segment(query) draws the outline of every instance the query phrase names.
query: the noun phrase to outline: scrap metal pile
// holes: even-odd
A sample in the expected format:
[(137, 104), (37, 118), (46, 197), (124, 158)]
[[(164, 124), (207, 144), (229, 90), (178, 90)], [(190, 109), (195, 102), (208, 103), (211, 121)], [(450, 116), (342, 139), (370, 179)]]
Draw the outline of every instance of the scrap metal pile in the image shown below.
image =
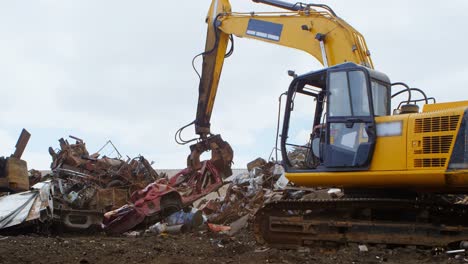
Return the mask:
[(196, 170), (188, 168), (181, 171), (171, 178), (158, 174), (143, 156), (124, 160), (110, 140), (105, 146), (111, 146), (118, 157), (111, 158), (100, 153), (103, 148), (96, 153), (90, 154), (83, 139), (70, 136), (75, 142), (71, 143), (63, 138), (59, 140), (59, 149), (48, 148), (52, 159), (51, 172), (43, 177), (43, 171), (29, 170), (29, 181), (31, 185), (40, 182), (46, 182), (46, 188), (40, 192), (51, 198), (41, 199), (47, 202), (47, 211), (42, 210), (41, 226), (64, 226), (75, 230), (100, 229), (110, 234), (119, 234), (134, 230), (146, 230), (150, 233), (161, 233), (174, 231), (183, 232), (205, 228), (215, 232), (220, 232), (232, 235), (249, 224), (257, 211), (269, 202), (281, 199), (305, 199), (328, 196), (329, 190), (303, 189), (295, 188), (288, 183), (281, 165), (258, 158), (247, 165), (248, 172), (235, 175), (223, 180), (221, 174), (211, 161), (203, 161), (200, 169)]
[(248, 164), (248, 172), (232, 177), (231, 182), (228, 187), (224, 197), (201, 201), (198, 206), (205, 214), (209, 223), (226, 225), (231, 223), (246, 215), (253, 216), (259, 208), (263, 205), (265, 201), (270, 199), (279, 193), (273, 192), (274, 185), (283, 172), (282, 166), (272, 163), (268, 163), (264, 160), (259, 158)]
[(103, 227), (106, 232), (111, 233), (121, 233), (129, 230), (141, 224), (152, 224), (182, 209), (187, 207), (200, 198), (210, 193), (219, 189), (222, 185), (222, 179), (219, 173), (213, 164), (209, 161), (204, 161), (200, 170), (192, 170), (188, 168), (180, 172), (173, 177), (169, 179), (162, 178), (150, 184), (143, 189), (135, 192), (131, 195), (129, 203), (115, 210), (106, 213), (103, 222)]
[[(40, 191), (47, 204), (40, 209), (49, 208), (47, 212), (42, 214), (41, 226), (64, 226), (70, 229), (79, 230), (100, 228), (110, 234), (118, 234), (133, 230), (148, 230), (152, 233), (159, 233), (172, 230), (185, 231), (195, 230), (205, 227), (215, 232), (222, 232), (232, 234), (245, 227), (259, 209), (267, 202), (283, 198), (292, 199), (299, 199), (311, 191), (291, 189), (284, 175), (284, 171), (281, 165), (258, 158), (247, 165), (248, 172), (232, 176), (223, 181), (221, 173), (211, 161), (203, 161), (200, 169), (196, 170), (189, 168), (182, 170), (169, 179), (166, 175), (159, 175), (153, 168), (148, 160), (141, 156), (124, 160), (110, 140), (105, 146), (95, 153), (90, 154), (83, 139), (69, 136), (74, 142), (61, 138), (58, 149), (49, 148), (49, 153), (52, 157), (51, 170), (49, 174), (35, 170), (29, 170), (29, 186), (41, 182), (45, 183)], [(116, 153), (117, 157), (109, 157), (100, 153), (107, 146), (113, 148), (112, 153)], [(22, 178), (26, 178), (27, 169), (24, 162)], [(22, 150), (26, 144), (19, 144)]]
[(143, 188), (160, 177), (147, 160), (142, 155), (132, 159), (111, 158), (95, 153), (90, 155), (83, 140), (73, 137), (76, 141), (73, 145), (64, 139), (60, 139), (60, 150), (56, 151), (51, 147), (49, 151), (52, 157), (52, 162), (51, 166), (52, 172), (49, 176), (52, 180), (52, 185), (54, 189), (54, 196), (56, 211), (56, 219), (64, 223), (66, 227), (85, 229), (93, 225), (100, 225), (102, 216), (105, 212), (119, 207), (127, 203), (132, 192)]
[[(192, 198), (181, 204), (184, 209), (158, 219), (160, 221), (148, 223), (153, 224), (146, 229), (147, 233), (184, 232), (206, 228), (214, 232), (232, 235), (248, 225), (249, 220), (253, 217), (258, 209), (262, 207), (265, 202), (274, 199), (279, 199), (283, 197), (283, 191), (273, 191), (278, 180), (283, 174), (285, 170), (279, 165), (259, 158), (248, 164), (249, 173), (244, 173), (225, 179), (229, 183), (224, 186), (225, 194), (211, 199), (200, 198), (214, 192), (219, 193), (217, 189), (223, 185), (219, 176), (214, 177), (215, 183), (209, 193), (206, 187), (204, 193), (195, 197), (200, 199), (196, 202)], [(107, 213), (104, 222), (104, 227), (114, 233), (121, 233), (137, 226), (128, 224), (136, 218), (130, 217), (128, 211), (140, 211), (141, 204), (155, 199), (150, 199), (135, 201), (117, 210)], [(183, 188), (179, 188), (174, 183), (179, 182), (182, 175), (186, 174), (190, 170), (184, 170), (169, 180), (169, 185), (176, 189), (178, 194), (182, 194), (182, 201), (184, 201), (184, 192), (193, 193), (193, 188), (184, 181)], [(134, 193), (139, 199), (150, 196), (148, 189), (153, 189), (160, 181), (150, 185), (144, 190)], [(111, 222), (113, 218), (118, 219), (119, 215), (133, 220), (119, 220), (113, 223)], [(134, 236), (141, 233), (131, 232), (127, 235)], [(212, 172), (217, 173), (215, 167), (210, 167)], [(159, 208), (158, 203), (153, 208)], [(211, 164), (205, 162), (205, 166)], [(201, 180), (197, 185), (205, 181)], [(197, 204), (193, 208), (192, 204)], [(109, 224), (107, 219), (111, 220)]]
[(23, 153), (31, 136), (27, 130), (23, 129), (15, 146), (16, 150), (10, 157), (0, 157), (0, 229), (15, 232), (16, 228), (37, 231), (41, 231), (42, 227), (46, 224), (53, 214), (53, 201), (50, 189), (50, 182), (44, 182), (38, 183), (34, 177), (29, 177), (27, 167), (27, 162), (21, 159)]
[(258, 158), (247, 165), (248, 173), (244, 173), (233, 177), (224, 197), (201, 201), (197, 207), (205, 214), (209, 228), (213, 231), (223, 231), (228, 234), (234, 234), (247, 225), (252, 221), (257, 211), (267, 203), (284, 199), (289, 199), (296, 200), (318, 198), (335, 198), (342, 195), (341, 190), (337, 189), (313, 189), (295, 188), (284, 176), (284, 170), (281, 165), (271, 162), (266, 162), (263, 158)]
[(86, 145), (82, 139), (70, 136), (75, 142), (71, 143), (63, 138), (59, 140), (60, 145), (59, 149), (48, 148), (52, 159), (51, 170), (48, 174), (35, 170), (30, 170), (28, 180), (26, 165), (22, 177), (32, 184), (44, 181), (46, 187), (40, 190), (48, 195), (47, 202), (48, 213), (41, 220), (40, 227), (66, 227), (75, 230), (83, 230), (101, 228), (108, 233), (121, 233), (136, 228), (147, 227), (164, 219), (174, 213), (183, 209), (187, 210), (194, 202), (216, 191), (224, 184), (220, 174), (214, 165), (209, 161), (203, 161), (200, 170), (184, 169), (169, 179), (166, 175), (159, 175), (145, 158), (141, 156), (124, 160), (112, 142), (108, 142), (119, 156), (115, 158), (104, 156), (97, 152), (92, 154), (87, 150)]
[[(212, 191), (217, 191), (210, 194), (206, 190), (203, 196), (209, 194), (212, 198), (202, 198), (194, 203), (194, 198), (181, 204), (184, 209), (170, 214), (162, 215), (157, 219), (151, 219), (148, 214), (144, 214), (144, 204), (158, 199), (151, 198), (163, 193), (165, 189), (152, 191), (155, 185), (160, 186), (161, 181), (151, 184), (146, 188), (133, 194), (138, 199), (132, 199), (131, 203), (117, 210), (106, 213), (103, 227), (112, 233), (121, 233), (135, 228), (146, 229), (145, 233), (179, 233), (202, 229), (207, 229), (213, 232), (234, 235), (249, 224), (258, 210), (266, 203), (282, 199), (303, 199), (336, 197), (341, 195), (340, 190), (318, 189), (298, 189), (290, 186), (284, 176), (284, 170), (281, 165), (266, 161), (262, 158), (258, 158), (247, 165), (248, 172), (233, 176), (225, 180), (226, 184), (219, 190), (220, 184), (216, 184)], [(174, 187), (173, 183), (179, 181), (179, 177), (184, 174), (180, 173), (169, 180), (169, 185)], [(184, 189), (175, 188), (178, 194), (182, 194), (184, 190), (193, 190), (184, 183)], [(126, 232), (128, 236), (137, 236), (143, 233), (138, 231)], [(136, 225), (143, 222), (145, 215), (147, 220), (146, 225)], [(154, 204), (153, 208), (159, 209), (160, 204)], [(219, 192), (225, 192), (221, 196)]]

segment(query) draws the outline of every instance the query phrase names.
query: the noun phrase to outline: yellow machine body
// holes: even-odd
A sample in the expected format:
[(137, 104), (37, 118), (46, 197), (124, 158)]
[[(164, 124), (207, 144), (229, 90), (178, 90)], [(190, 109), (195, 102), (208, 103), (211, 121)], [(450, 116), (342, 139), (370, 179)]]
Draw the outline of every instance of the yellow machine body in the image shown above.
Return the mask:
[(422, 191), (457, 191), (468, 190), (468, 168), (454, 169), (449, 169), (449, 165), (458, 133), (460, 129), (464, 114), (468, 107), (468, 101), (447, 103), (431, 104), (425, 105), (422, 113), (394, 115), (390, 116), (376, 117), (377, 130), (379, 134), (379, 128), (392, 127), (390, 133), (377, 135), (376, 145), (369, 170), (363, 171), (347, 171), (286, 173), (286, 177), (297, 185), (308, 186), (367, 188), (395, 188), (416, 189)]

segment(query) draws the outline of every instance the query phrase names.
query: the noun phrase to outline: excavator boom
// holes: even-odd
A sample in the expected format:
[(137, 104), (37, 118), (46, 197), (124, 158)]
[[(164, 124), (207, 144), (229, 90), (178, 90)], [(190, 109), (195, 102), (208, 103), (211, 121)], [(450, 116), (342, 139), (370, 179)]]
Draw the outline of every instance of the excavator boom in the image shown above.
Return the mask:
[(255, 2), (270, 4), (294, 11), (280, 12), (250, 12), (246, 13), (232, 12), (229, 0), (213, 0), (206, 20), (208, 24), (205, 52), (203, 54), (203, 62), (202, 73), (199, 88), (199, 94), (197, 114), (195, 123), (196, 131), (202, 138), (210, 133), (210, 120), (216, 95), (230, 35), (234, 35), (240, 38), (248, 38), (305, 51), (315, 58), (326, 67), (350, 61), (373, 69), (373, 64), (365, 40), (360, 33), (343, 20), (327, 9), (320, 11), (311, 8), (298, 5), (292, 5), (279, 1), (264, 0)]

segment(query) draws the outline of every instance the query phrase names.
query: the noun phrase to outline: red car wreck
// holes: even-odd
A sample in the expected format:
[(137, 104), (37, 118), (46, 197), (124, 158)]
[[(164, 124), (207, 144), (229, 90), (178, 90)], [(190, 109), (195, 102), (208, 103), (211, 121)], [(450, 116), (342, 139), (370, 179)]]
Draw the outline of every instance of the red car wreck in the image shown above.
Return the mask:
[(102, 226), (105, 231), (109, 233), (122, 233), (131, 229), (142, 223), (153, 223), (191, 204), (200, 198), (216, 190), (222, 186), (223, 182), (221, 177), (218, 171), (210, 161), (204, 161), (200, 170), (192, 170), (189, 168), (183, 170), (170, 179), (160, 179), (141, 190), (134, 192), (130, 198), (130, 203), (118, 209), (105, 213)]

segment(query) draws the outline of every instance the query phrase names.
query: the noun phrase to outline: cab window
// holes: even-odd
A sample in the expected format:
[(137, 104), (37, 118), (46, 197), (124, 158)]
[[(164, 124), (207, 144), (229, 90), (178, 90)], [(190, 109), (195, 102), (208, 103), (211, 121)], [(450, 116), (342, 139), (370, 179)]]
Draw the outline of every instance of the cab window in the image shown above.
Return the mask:
[(388, 90), (389, 92), (388, 86), (376, 81), (377, 80), (372, 80), (371, 83), (372, 97), (374, 112), (376, 116), (385, 116), (389, 115), (389, 95)]
[(350, 71), (348, 72), (334, 72), (330, 73), (329, 89), (330, 93), (330, 102), (329, 111), (330, 116), (366, 116), (370, 115), (370, 112), (368, 98), (367, 85), (365, 74), (361, 71)]

